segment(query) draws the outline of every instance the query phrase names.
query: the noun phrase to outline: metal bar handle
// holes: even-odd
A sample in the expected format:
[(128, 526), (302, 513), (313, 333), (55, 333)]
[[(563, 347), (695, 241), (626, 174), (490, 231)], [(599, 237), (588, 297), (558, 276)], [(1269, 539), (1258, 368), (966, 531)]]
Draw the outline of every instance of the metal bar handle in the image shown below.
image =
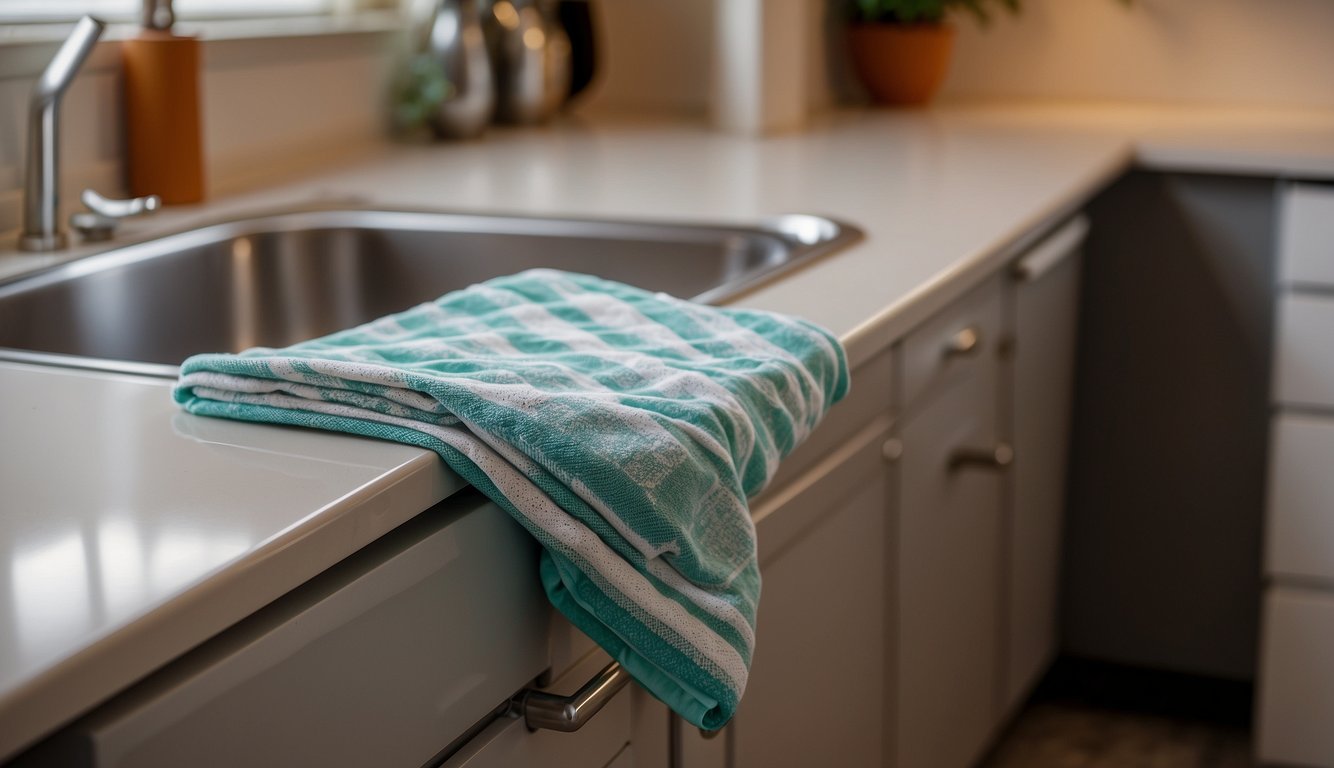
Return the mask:
[(975, 468), (1002, 471), (1008, 469), (1014, 458), (1014, 452), (1011, 446), (1006, 443), (998, 443), (990, 449), (964, 448), (957, 449), (949, 456), (948, 467), (951, 472), (969, 468)]
[(532, 689), (526, 689), (515, 696), (513, 713), (522, 716), (529, 730), (545, 729), (566, 732), (578, 731), (619, 692), (631, 681), (630, 674), (617, 662), (612, 662), (598, 673), (576, 693), (570, 696), (562, 696)]
[(1021, 282), (1035, 282), (1071, 255), (1082, 245), (1089, 230), (1089, 222), (1087, 217), (1081, 215), (1071, 220), (1055, 232), (1047, 237), (1016, 262), (1011, 269), (1014, 278)]

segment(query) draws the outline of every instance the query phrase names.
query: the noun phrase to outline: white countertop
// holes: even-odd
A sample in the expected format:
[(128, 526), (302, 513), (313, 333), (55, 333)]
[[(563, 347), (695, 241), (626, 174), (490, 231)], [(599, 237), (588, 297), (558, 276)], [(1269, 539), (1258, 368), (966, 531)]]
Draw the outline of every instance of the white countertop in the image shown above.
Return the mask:
[[(175, 211), (128, 226), (124, 237), (142, 237), (224, 217), (321, 200), (354, 200), (368, 205), (575, 216), (746, 223), (782, 211), (819, 213), (850, 221), (866, 231), (866, 240), (746, 297), (738, 304), (798, 314), (825, 325), (845, 340), (854, 363), (866, 359), (996, 268), (1022, 243), (1075, 209), (1138, 158), (1154, 168), (1334, 179), (1334, 114), (1069, 105), (843, 113), (823, 118), (804, 134), (753, 140), (714, 133), (695, 123), (636, 120), (571, 121), (547, 130), (496, 132), (485, 142), (387, 149), (381, 156), (275, 189)], [(168, 381), (0, 364), (0, 478), (5, 510), (0, 522), (0, 677), (0, 759), (260, 607), (462, 486), (436, 457), (418, 449), (338, 435), (220, 421), (184, 415), (170, 402)], [(0, 253), (0, 277), (51, 263), (51, 258)]]

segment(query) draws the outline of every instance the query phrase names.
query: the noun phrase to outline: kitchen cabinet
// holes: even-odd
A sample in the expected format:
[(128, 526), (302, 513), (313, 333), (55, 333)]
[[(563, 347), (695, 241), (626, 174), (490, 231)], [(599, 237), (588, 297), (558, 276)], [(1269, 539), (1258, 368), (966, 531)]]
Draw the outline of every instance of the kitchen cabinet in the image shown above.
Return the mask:
[(995, 734), (1049, 666), (1057, 649), (1057, 617), (1064, 496), (1077, 325), (1080, 255), (1087, 224), (1076, 217), (1023, 253), (1009, 268), (915, 330), (901, 344), (906, 366), (922, 384), (905, 383), (905, 391), (916, 394), (896, 420), (895, 451), (899, 457), (892, 603), (897, 611), (897, 646), (892, 652), (897, 766), (956, 768), (972, 765), (985, 752)]
[(921, 323), (893, 348), (855, 371), (852, 395), (782, 467), (772, 487), (754, 501), (764, 584), (756, 652), (745, 697), (734, 721), (713, 739), (683, 727), (676, 750), (684, 768), (839, 765), (966, 768), (984, 753), (1008, 712), (1042, 675), (1056, 650), (1056, 614), (1066, 453), (1073, 372), (1080, 248), (1087, 227), (1081, 218), (1063, 226), (958, 301)]
[[(965, 768), (982, 755), (997, 725), (1001, 614), (1001, 557), (1005, 448), (1000, 442), (999, 366), (994, 354), (1002, 326), (1000, 280), (992, 278), (929, 326), (906, 339), (902, 347), (909, 352), (925, 338), (948, 340), (933, 349), (938, 370), (965, 355), (971, 369), (931, 392), (929, 401), (903, 414), (895, 429), (901, 448), (896, 544), (898, 639), (895, 660), (896, 765), (929, 768)], [(935, 330), (940, 324), (953, 330), (941, 337)], [(951, 341), (961, 335), (972, 341), (964, 346)]]
[(1329, 477), (1329, 460), (1334, 448), (1334, 346), (1330, 343), (1334, 306), (1328, 294), (1334, 287), (1334, 252), (1328, 238), (1334, 218), (1334, 186), (1290, 183), (1280, 191), (1279, 273), (1272, 414), (1264, 564), (1265, 583), (1256, 706), (1257, 756), (1260, 763), (1334, 767), (1334, 737), (1328, 726), (1334, 716), (1334, 670), (1330, 649), (1334, 647), (1334, 549), (1329, 542), (1334, 530), (1334, 486)]
[(550, 755), (543, 765), (606, 765), (626, 749), (637, 729), (632, 688), (624, 689), (576, 733), (529, 732), (523, 723), (500, 713), (512, 696), (539, 678), (553, 678), (556, 693), (570, 694), (609, 660), (600, 652), (570, 641), (570, 626), (554, 615), (543, 594), (537, 572), (537, 544), (503, 511), (474, 491), (464, 491), (426, 512), (111, 700), (18, 759), (18, 765), (98, 766), (225, 766), (274, 764), (340, 766), (423, 766), (448, 758), (448, 766), (510, 765), (523, 756)]
[(1082, 247), (1089, 226), (1082, 216), (1070, 222), (1012, 264), (1006, 312), (1009, 331), (1007, 401), (1011, 407), (1008, 435), (1015, 452), (1011, 470), (1005, 537), (1005, 607), (1003, 711), (1013, 713), (1046, 670), (1058, 650), (1058, 611), (1063, 527), (1074, 380)]
[(827, 423), (792, 458), (770, 489), (754, 502), (763, 585), (756, 650), (745, 696), (734, 720), (713, 743), (693, 744), (685, 768), (727, 765), (762, 768), (832, 764), (861, 766), (884, 765), (887, 712), (885, 652), (888, 641), (888, 582), (893, 569), (885, 557), (893, 472), (883, 450), (890, 431), (891, 357), (886, 352), (854, 373), (853, 394), (831, 412)]

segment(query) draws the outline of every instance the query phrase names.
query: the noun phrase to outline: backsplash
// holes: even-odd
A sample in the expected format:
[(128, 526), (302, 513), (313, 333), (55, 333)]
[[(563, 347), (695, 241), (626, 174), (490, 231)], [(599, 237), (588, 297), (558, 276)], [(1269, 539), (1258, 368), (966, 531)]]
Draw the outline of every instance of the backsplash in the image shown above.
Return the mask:
[[(248, 188), (369, 149), (381, 138), (384, 126), (382, 100), (392, 58), (393, 34), (384, 31), (328, 35), (206, 40), (202, 55), (201, 107), (206, 158), (206, 183), (211, 196)], [(62, 219), (79, 208), (78, 193), (89, 186), (108, 196), (124, 195), (122, 99), (117, 42), (101, 43), (63, 100), (61, 124)], [(39, 71), (55, 49), (55, 44), (25, 44), (0, 48), (0, 191), (0, 234), (17, 230), (20, 223), (28, 94)]]

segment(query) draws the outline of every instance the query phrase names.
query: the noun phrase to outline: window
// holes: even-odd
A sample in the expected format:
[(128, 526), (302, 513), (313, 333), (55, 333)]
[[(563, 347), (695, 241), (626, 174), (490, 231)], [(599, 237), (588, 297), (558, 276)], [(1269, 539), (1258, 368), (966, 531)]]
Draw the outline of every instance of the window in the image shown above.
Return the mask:
[[(143, 0), (0, 0), (0, 22), (55, 22), (71, 20), (85, 14), (91, 14), (107, 20), (132, 21), (137, 19)], [(259, 17), (321, 14), (363, 3), (351, 3), (346, 0), (175, 0), (173, 7), (177, 17), (181, 19)]]

